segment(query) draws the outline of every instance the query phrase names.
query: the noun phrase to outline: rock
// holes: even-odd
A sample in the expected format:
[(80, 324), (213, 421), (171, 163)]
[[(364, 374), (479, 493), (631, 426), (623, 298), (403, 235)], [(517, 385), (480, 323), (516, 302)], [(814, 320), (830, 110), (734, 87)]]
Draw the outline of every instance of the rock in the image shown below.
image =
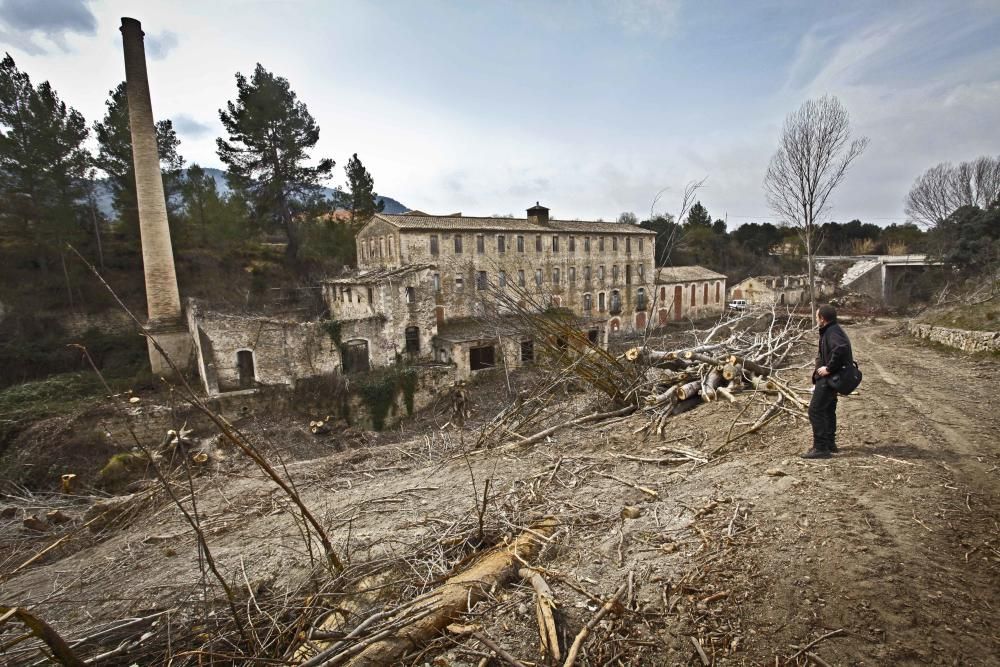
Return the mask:
[(788, 475), (784, 471), (779, 468), (770, 468), (765, 471), (766, 475), (774, 477), (782, 477)]
[(46, 517), (49, 523), (58, 525), (72, 521), (72, 517), (62, 511), (62, 510), (57, 509), (47, 512)]
[(36, 515), (32, 515), (23, 519), (23, 524), (25, 528), (37, 532), (45, 532), (48, 527), (45, 521)]

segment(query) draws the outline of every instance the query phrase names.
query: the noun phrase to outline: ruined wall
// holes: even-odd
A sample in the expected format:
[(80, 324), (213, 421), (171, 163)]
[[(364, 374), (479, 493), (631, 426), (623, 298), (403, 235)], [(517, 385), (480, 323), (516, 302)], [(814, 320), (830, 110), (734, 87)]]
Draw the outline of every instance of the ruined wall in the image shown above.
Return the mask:
[[(553, 229), (544, 233), (494, 230), (474, 231), (404, 231), (400, 233), (401, 253), (404, 262), (437, 264), (437, 271), (432, 271), (431, 285), (435, 287), (436, 302), (446, 320), (479, 316), (490, 310), (488, 286), (518, 286), (544, 305), (558, 305), (582, 316), (605, 317), (616, 315), (632, 327), (640, 288), (644, 290), (648, 306), (655, 276), (653, 238), (634, 234), (625, 235), (570, 233)], [(620, 298), (620, 308), (612, 312), (612, 295), (616, 291)], [(438, 254), (431, 253), (431, 236), (437, 236)], [(604, 311), (600, 310), (600, 294), (604, 294)], [(590, 296), (590, 310), (585, 310), (586, 295)], [(461, 240), (461, 252), (456, 249), (456, 236)]]
[(906, 326), (911, 335), (923, 339), (957, 348), (967, 352), (1000, 352), (1000, 332), (992, 331), (972, 331), (956, 329), (917, 323), (909, 321)]
[(435, 314), (435, 300), (428, 270), (424, 269), (388, 279), (381, 279), (371, 282), (329, 283), (324, 286), (323, 294), (332, 318), (339, 323), (341, 343), (351, 340), (364, 340), (368, 342), (372, 368), (394, 364), (399, 355), (406, 354), (406, 338), (408, 328), (416, 327), (420, 347), (415, 356), (419, 358), (429, 358), (432, 353), (431, 341), (437, 333)]
[(401, 257), (398, 231), (396, 227), (378, 218), (374, 218), (359, 231), (356, 238), (357, 254), (357, 265), (359, 269), (364, 270), (380, 267), (394, 268), (410, 262)]
[(252, 361), (253, 384), (262, 386), (283, 385), (294, 386), (296, 380), (335, 372), (341, 367), (339, 350), (320, 322), (298, 322), (264, 318), (203, 312), (189, 303), (188, 325), (195, 341), (197, 361), (208, 394), (238, 390), (245, 387), (241, 387), (239, 353), (244, 350), (250, 353)]

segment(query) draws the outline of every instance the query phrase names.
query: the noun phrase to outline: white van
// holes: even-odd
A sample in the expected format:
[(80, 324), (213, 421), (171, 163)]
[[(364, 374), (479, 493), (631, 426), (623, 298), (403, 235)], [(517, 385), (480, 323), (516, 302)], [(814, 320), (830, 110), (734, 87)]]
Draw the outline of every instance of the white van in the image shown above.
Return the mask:
[(742, 311), (747, 309), (748, 305), (747, 300), (743, 299), (733, 299), (728, 304), (728, 309), (733, 310)]

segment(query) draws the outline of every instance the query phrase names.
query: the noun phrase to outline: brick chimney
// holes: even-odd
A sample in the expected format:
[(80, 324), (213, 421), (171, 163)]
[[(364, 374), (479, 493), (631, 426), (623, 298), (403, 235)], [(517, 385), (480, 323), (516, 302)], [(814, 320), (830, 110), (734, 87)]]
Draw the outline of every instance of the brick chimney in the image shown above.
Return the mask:
[(527, 218), (528, 222), (542, 225), (546, 225), (549, 221), (549, 209), (536, 202), (536, 205), (528, 209), (527, 210)]
[[(141, 25), (137, 19), (122, 17), (121, 22), (126, 78), (126, 84), (144, 273), (147, 302), (149, 331), (165, 349), (177, 366), (183, 368), (188, 365), (192, 349), (190, 336), (184, 323), (173, 257), (150, 95)], [(149, 351), (153, 373), (170, 374), (170, 369), (150, 342)]]

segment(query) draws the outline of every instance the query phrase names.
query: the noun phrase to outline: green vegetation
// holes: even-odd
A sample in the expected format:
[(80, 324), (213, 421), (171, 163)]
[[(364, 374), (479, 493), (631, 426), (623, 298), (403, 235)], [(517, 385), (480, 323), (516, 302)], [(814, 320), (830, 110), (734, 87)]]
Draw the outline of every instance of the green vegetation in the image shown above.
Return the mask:
[(371, 417), (374, 430), (380, 431), (384, 428), (386, 418), (398, 395), (402, 392), (408, 415), (412, 414), (418, 378), (415, 369), (405, 366), (395, 366), (382, 369), (377, 369), (365, 375), (359, 376), (355, 382), (355, 390), (361, 398)]
[(51, 376), (42, 380), (17, 385), (0, 390), (0, 451), (5, 446), (8, 439), (25, 425), (34, 421), (57, 414), (65, 414), (91, 402), (104, 391), (94, 373), (78, 372)]
[(960, 303), (931, 309), (924, 313), (918, 320), (922, 323), (949, 328), (976, 331), (1000, 331), (1000, 297), (995, 297), (986, 301), (970, 304)]

